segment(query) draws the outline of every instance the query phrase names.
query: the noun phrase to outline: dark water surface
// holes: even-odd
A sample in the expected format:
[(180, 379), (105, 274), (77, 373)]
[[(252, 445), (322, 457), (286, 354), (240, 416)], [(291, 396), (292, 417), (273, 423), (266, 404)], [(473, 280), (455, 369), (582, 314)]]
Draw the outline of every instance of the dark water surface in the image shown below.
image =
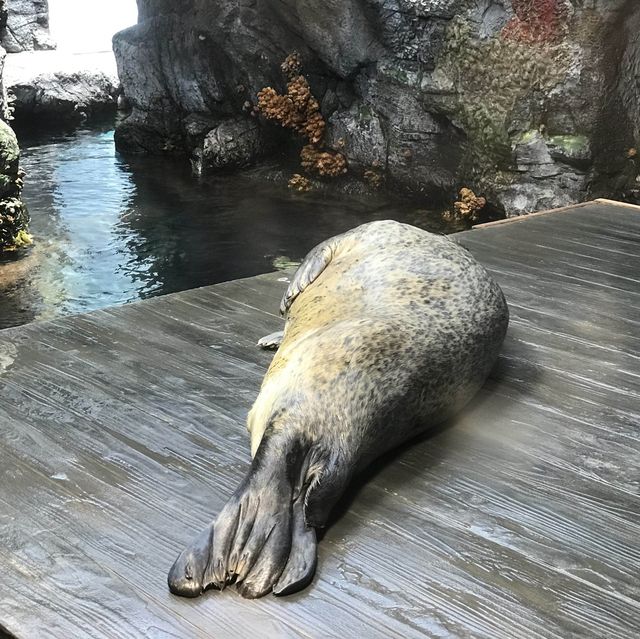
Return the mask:
[(317, 242), (369, 220), (390, 218), (409, 222), (440, 233), (454, 230), (443, 223), (438, 214), (379, 197), (290, 193), (285, 186), (261, 178), (257, 170), (199, 181), (193, 178), (185, 165), (162, 158), (123, 158), (114, 150), (112, 126), (32, 138), (21, 136), (22, 164), (27, 173), (23, 195), (32, 215), (31, 231), (36, 243), (22, 259), (11, 258), (0, 261), (0, 328), (113, 305), (271, 271), (289, 261), (299, 261)]

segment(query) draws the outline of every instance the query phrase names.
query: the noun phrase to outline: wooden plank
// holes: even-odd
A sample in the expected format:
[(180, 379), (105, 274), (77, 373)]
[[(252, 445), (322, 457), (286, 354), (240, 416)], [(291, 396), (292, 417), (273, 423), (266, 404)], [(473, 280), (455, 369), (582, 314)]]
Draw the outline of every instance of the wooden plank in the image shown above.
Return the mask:
[(0, 554), (0, 625), (20, 637), (94, 637), (315, 636), (632, 637), (640, 627), (639, 550), (640, 524), (640, 352), (638, 262), (640, 214), (597, 201), (558, 214), (536, 216), (519, 225), (502, 225), (457, 236), (499, 279), (511, 304), (512, 322), (501, 360), (484, 389), (453, 425), (380, 461), (353, 487), (319, 547), (319, 575), (309, 590), (287, 599), (242, 600), (231, 591), (212, 593), (194, 601), (172, 597), (165, 588), (166, 570), (184, 543), (218, 511), (246, 470), (249, 461), (244, 421), (271, 356), (254, 348), (257, 338), (282, 326), (277, 307), (289, 274), (278, 273), (198, 289), (126, 306), (0, 332), (0, 531), (8, 551)]

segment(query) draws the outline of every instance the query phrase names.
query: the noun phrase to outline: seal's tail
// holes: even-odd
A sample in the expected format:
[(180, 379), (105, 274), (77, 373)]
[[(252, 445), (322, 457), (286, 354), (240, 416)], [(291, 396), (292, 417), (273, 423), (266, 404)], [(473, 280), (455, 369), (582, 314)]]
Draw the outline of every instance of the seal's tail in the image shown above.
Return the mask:
[(253, 461), (250, 471), (217, 518), (197, 540), (179, 556), (169, 574), (169, 586), (174, 595), (197, 596), (210, 585), (221, 589), (234, 582), (240, 595), (250, 598), (260, 597), (272, 591), (277, 595), (289, 594), (305, 587), (312, 579), (315, 571), (317, 542), (314, 526), (323, 525), (330, 509), (342, 490), (330, 459), (312, 445), (286, 433), (267, 432)]

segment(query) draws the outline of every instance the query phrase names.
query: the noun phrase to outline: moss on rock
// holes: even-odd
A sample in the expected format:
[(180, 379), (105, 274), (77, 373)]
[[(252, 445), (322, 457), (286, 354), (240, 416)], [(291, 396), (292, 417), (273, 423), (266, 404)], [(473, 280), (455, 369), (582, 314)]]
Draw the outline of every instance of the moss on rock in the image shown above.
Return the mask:
[[(450, 25), (445, 46), (439, 62), (440, 71), (447, 77), (454, 77), (458, 102), (455, 111), (468, 135), (468, 146), (462, 174), (473, 178), (473, 182), (482, 187), (495, 187), (497, 178), (511, 164), (514, 129), (512, 118), (516, 106), (538, 93), (546, 94), (563, 82), (571, 64), (571, 49), (562, 42), (533, 42), (507, 37), (502, 33), (481, 41), (475, 35), (469, 22), (457, 17)], [(542, 123), (528, 122), (528, 126), (537, 126)], [(515, 131), (517, 137), (525, 132)]]
[(551, 157), (557, 160), (563, 161), (569, 164), (580, 166), (590, 163), (592, 159), (592, 152), (589, 138), (586, 135), (577, 134), (573, 135), (553, 135), (548, 138), (547, 143)]
[(0, 119), (0, 252), (16, 250), (32, 243), (31, 237), (28, 233), (29, 214), (26, 207), (20, 198), (23, 174), (19, 167), (19, 147), (15, 134), (8, 124)]

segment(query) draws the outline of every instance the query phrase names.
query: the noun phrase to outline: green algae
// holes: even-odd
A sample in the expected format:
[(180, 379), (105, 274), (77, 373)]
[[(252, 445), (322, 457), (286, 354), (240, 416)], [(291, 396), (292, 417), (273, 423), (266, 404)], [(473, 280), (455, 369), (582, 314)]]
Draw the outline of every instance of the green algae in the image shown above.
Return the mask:
[(0, 119), (0, 253), (4, 251), (13, 251), (26, 246), (33, 241), (28, 233), (28, 225), (29, 219), (28, 210), (20, 198), (23, 174), (19, 168), (19, 162), (20, 152), (17, 139), (14, 132), (8, 124)]

